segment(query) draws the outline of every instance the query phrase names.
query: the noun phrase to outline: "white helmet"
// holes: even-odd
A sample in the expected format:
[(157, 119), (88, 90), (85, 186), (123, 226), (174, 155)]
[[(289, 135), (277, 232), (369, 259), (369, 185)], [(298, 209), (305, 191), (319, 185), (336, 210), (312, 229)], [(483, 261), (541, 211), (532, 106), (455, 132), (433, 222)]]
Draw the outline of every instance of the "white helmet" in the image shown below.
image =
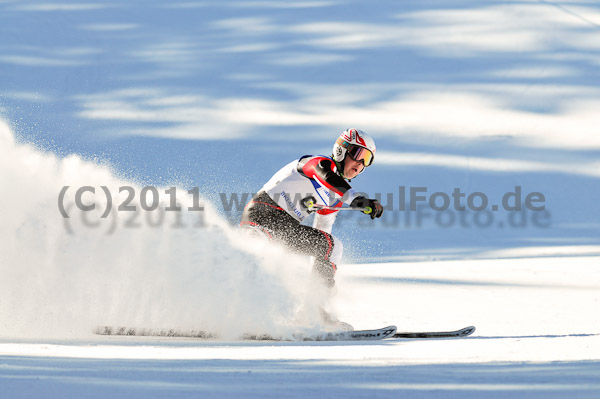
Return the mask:
[(365, 167), (369, 166), (373, 163), (376, 147), (373, 139), (367, 134), (360, 130), (351, 128), (344, 131), (336, 141), (333, 147), (333, 159), (338, 163), (342, 163), (345, 159), (346, 155), (349, 154), (354, 160), (358, 161), (362, 160)]

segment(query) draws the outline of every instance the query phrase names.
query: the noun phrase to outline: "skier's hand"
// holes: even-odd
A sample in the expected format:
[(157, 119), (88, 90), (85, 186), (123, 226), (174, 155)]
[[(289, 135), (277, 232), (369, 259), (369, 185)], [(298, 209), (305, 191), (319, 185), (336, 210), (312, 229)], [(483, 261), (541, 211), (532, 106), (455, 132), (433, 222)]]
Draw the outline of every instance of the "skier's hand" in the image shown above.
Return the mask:
[(383, 207), (377, 199), (369, 199), (365, 197), (357, 197), (351, 202), (350, 207), (355, 208), (366, 208), (370, 209), (370, 212), (362, 211), (370, 215), (371, 219), (373, 219), (381, 217), (383, 213)]

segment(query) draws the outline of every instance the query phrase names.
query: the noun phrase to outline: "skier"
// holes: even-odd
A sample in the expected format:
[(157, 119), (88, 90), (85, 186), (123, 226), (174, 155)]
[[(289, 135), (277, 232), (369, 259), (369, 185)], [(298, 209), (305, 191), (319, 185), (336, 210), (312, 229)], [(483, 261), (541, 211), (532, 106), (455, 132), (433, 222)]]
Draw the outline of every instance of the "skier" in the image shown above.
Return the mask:
[[(353, 208), (365, 209), (373, 220), (382, 216), (383, 208), (377, 199), (369, 199), (356, 192), (347, 182), (356, 177), (367, 167), (372, 165), (376, 149), (373, 139), (363, 131), (356, 129), (347, 129), (335, 141), (332, 157), (307, 155), (289, 163), (278, 171), (247, 204), (242, 215), (241, 226), (260, 231), (268, 237), (282, 243), (295, 252), (313, 257), (313, 271), (326, 288), (334, 288), (337, 265), (341, 259), (343, 248), (341, 241), (330, 233), (338, 212), (335, 208), (345, 204)], [(335, 316), (329, 314), (322, 308), (322, 318), (325, 323), (352, 329), (347, 323), (339, 322)], [(316, 213), (312, 227), (301, 223), (313, 212)]]

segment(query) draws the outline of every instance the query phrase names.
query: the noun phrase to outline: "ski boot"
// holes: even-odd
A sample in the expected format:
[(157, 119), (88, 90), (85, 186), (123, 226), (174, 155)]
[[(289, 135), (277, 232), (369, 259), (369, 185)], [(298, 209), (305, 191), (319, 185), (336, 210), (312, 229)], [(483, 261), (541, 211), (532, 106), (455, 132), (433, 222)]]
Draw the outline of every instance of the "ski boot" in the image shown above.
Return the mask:
[(340, 320), (332, 313), (326, 311), (325, 309), (321, 308), (320, 311), (321, 319), (327, 330), (334, 331), (354, 331), (354, 327), (348, 323), (344, 322)]

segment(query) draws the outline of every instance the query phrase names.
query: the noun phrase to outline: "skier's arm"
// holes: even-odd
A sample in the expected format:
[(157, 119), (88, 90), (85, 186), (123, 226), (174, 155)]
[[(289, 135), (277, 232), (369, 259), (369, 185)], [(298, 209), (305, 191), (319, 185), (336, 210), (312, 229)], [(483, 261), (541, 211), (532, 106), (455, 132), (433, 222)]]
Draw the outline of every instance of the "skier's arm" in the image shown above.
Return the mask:
[(308, 178), (316, 180), (321, 185), (343, 198), (345, 203), (350, 204), (357, 194), (346, 181), (337, 173), (335, 164), (331, 159), (324, 157), (308, 157), (300, 159), (298, 163), (298, 170), (300, 173)]

